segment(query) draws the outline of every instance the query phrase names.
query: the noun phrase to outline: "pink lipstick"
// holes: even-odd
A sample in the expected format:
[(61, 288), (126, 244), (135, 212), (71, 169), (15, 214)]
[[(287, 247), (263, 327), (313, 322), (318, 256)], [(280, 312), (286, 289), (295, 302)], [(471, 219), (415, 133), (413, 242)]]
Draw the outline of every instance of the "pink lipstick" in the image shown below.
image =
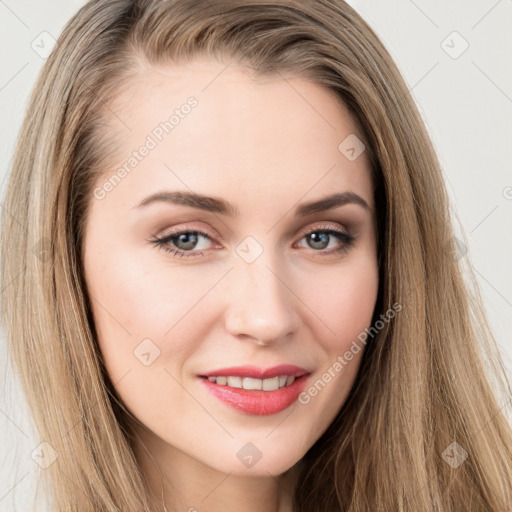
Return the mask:
[(294, 365), (279, 365), (268, 368), (261, 368), (253, 366), (248, 366), (225, 368), (210, 371), (199, 376), (207, 390), (224, 403), (243, 412), (254, 415), (269, 415), (277, 413), (285, 409), (296, 401), (304, 386), (310, 371)]

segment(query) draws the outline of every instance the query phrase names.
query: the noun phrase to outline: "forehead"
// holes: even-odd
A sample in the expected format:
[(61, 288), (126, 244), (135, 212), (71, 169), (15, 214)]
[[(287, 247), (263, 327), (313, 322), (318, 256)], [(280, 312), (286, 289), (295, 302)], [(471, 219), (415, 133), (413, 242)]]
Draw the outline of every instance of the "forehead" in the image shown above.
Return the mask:
[(110, 173), (128, 161), (143, 146), (151, 147), (137, 163), (114, 193), (132, 196), (130, 200), (155, 191), (155, 187), (189, 189), (223, 197), (231, 191), (237, 196), (250, 191), (251, 196), (295, 201), (307, 194), (358, 189), (359, 193), (365, 192), (367, 203), (372, 204), (369, 160), (364, 152), (354, 161), (343, 152), (344, 140), (363, 140), (356, 123), (346, 106), (335, 93), (305, 78), (280, 74), (256, 78), (250, 71), (234, 63), (223, 63), (213, 59), (202, 58), (184, 64), (142, 68), (119, 95), (113, 105), (109, 125), (115, 133), (118, 149), (118, 160), (109, 168)]

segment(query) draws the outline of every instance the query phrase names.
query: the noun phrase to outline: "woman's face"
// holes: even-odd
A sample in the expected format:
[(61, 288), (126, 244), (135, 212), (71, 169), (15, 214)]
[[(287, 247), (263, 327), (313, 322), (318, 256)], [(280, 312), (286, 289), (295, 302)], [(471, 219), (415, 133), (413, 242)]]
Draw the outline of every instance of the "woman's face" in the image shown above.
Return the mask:
[(370, 325), (378, 290), (374, 203), (369, 164), (359, 132), (345, 106), (331, 92), (305, 79), (274, 77), (256, 82), (241, 68), (199, 58), (190, 64), (144, 71), (111, 107), (110, 128), (117, 138), (119, 158), (95, 185), (86, 228), (84, 251), (85, 276), (100, 347), (108, 373), (122, 401), (143, 426), (137, 430), (162, 465), (203, 465), (222, 472), (244, 475), (279, 475), (296, 463), (328, 427), (346, 399), (356, 376), (364, 350), (353, 351), (349, 364), (337, 365), (361, 332)]

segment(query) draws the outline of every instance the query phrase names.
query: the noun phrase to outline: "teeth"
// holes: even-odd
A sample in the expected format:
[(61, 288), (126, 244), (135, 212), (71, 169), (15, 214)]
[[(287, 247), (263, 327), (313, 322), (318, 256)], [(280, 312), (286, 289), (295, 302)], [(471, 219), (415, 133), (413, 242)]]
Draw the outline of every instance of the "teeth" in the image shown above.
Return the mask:
[(280, 381), (279, 377), (273, 377), (275, 378), (270, 378), (262, 380), (262, 389), (266, 391), (270, 391), (275, 390), (279, 388), (279, 381)]
[(208, 377), (208, 380), (219, 385), (226, 385), (235, 388), (241, 388), (249, 390), (257, 390), (272, 391), (291, 385), (295, 380), (294, 376), (283, 375), (282, 376), (264, 379), (257, 379), (248, 377), (228, 376)]
[(240, 377), (233, 377), (229, 376), (231, 377), (227, 377), (227, 385), (231, 387), (238, 388), (242, 388), (242, 378)]
[(288, 386), (292, 384), (295, 380), (295, 377), (293, 376), (288, 376), (287, 378), (286, 385)]
[(254, 390), (261, 390), (263, 381), (261, 379), (249, 378), (243, 378), (242, 385), (243, 389)]

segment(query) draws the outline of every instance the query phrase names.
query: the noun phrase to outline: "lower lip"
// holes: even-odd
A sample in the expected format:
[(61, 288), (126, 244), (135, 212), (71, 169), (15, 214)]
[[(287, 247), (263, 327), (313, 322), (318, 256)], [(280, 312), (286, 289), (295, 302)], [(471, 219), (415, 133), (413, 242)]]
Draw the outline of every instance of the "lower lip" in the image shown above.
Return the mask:
[(308, 375), (297, 378), (291, 385), (273, 391), (251, 390), (230, 387), (226, 385), (219, 385), (203, 378), (201, 380), (209, 392), (229, 406), (248, 414), (257, 415), (271, 415), (282, 411), (295, 402), (305, 385)]

